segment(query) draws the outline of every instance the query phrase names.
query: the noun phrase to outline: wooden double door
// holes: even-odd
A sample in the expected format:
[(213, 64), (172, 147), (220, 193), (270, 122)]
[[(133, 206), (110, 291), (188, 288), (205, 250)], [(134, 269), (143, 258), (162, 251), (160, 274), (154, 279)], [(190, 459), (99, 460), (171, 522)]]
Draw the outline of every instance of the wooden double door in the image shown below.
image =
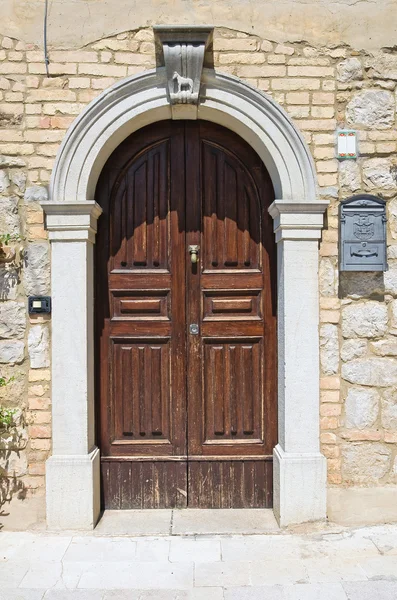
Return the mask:
[(275, 246), (271, 220), (267, 210), (274, 197), (270, 178), (258, 156), (245, 142), (228, 130), (205, 121), (166, 121), (141, 129), (123, 142), (109, 159), (98, 182), (97, 198), (103, 209), (96, 244), (96, 307), (97, 389), (99, 413), (103, 506), (110, 509), (189, 507), (211, 508), (272, 507), (272, 451), (276, 441), (276, 353)]

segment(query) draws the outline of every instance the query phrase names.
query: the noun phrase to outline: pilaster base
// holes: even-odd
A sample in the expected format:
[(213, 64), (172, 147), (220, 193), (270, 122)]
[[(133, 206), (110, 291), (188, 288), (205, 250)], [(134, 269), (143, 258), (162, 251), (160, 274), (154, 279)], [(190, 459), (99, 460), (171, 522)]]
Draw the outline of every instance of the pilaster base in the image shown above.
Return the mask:
[(274, 450), (274, 513), (281, 527), (306, 522), (321, 520), (326, 518), (326, 458), (320, 453), (287, 453), (278, 444)]
[(47, 524), (50, 529), (63, 529), (92, 530), (95, 526), (99, 517), (100, 509), (100, 456), (99, 449), (95, 447), (93, 451), (86, 455), (53, 455), (46, 461), (46, 502)]

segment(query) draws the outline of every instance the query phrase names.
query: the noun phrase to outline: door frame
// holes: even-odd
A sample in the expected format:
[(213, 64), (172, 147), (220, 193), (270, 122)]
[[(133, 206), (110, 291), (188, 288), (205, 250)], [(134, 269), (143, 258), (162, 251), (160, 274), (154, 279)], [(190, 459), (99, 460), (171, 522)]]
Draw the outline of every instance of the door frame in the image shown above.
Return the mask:
[[(49, 527), (61, 529), (92, 529), (100, 516), (99, 450), (95, 444), (94, 391), (94, 346), (93, 247), (100, 208), (93, 198), (98, 177), (108, 157), (125, 138), (141, 127), (173, 116), (167, 93), (167, 80), (164, 67), (119, 81), (93, 101), (70, 127), (57, 155), (51, 181), (49, 202), (42, 202), (52, 249), (51, 262), (53, 307), (52, 320), (52, 374), (53, 454), (46, 463), (47, 521)], [(278, 291), (278, 443), (274, 450), (274, 512), (281, 526), (324, 519), (326, 515), (326, 459), (320, 452), (319, 407), (319, 352), (318, 243), (328, 202), (319, 200), (314, 164), (305, 141), (284, 110), (269, 97), (232, 76), (204, 69), (198, 117), (222, 125), (240, 135), (260, 156), (271, 177), (276, 197), (269, 210), (273, 218), (277, 249)]]

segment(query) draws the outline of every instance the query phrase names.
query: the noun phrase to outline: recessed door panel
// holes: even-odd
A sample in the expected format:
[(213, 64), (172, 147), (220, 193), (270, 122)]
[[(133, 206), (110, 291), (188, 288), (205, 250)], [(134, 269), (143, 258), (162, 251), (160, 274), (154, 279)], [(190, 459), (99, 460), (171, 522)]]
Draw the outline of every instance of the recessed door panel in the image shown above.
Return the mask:
[(276, 441), (276, 357), (275, 254), (271, 219), (267, 210), (274, 196), (269, 177), (259, 158), (246, 143), (226, 129), (204, 122), (161, 122), (141, 130), (123, 142), (106, 163), (98, 184), (97, 197), (104, 211), (99, 222), (96, 252), (96, 379), (99, 413), (103, 500), (104, 508), (235, 507), (264, 507), (272, 504), (272, 451)]

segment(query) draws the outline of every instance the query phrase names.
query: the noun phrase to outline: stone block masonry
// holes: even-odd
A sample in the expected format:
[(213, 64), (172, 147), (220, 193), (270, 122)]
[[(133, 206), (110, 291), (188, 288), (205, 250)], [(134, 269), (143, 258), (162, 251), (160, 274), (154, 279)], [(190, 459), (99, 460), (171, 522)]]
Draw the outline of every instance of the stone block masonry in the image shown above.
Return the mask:
[[(321, 432), (322, 451), (328, 460), (328, 481), (331, 486), (391, 486), (397, 484), (397, 143), (396, 112), (397, 58), (393, 52), (362, 53), (348, 46), (314, 47), (302, 42), (284, 45), (228, 29), (215, 29), (213, 56), (215, 68), (236, 76), (273, 97), (288, 113), (307, 142), (317, 169), (320, 197), (330, 203), (320, 248), (319, 277), (320, 296)], [(41, 49), (9, 37), (2, 38), (0, 52), (0, 232), (22, 235), (23, 257), (15, 264), (0, 265), (0, 355), (1, 373), (15, 379), (5, 388), (0, 388), (0, 403), (19, 409), (18, 427), (24, 445), (19, 462), (12, 460), (7, 467), (9, 475), (17, 474), (29, 494), (43, 489), (45, 473), (44, 465), (51, 449), (50, 349), (52, 322), (48, 319), (28, 319), (26, 307), (28, 294), (50, 294), (49, 249), (40, 203), (48, 195), (46, 190), (57, 151), (68, 127), (92, 99), (121, 78), (156, 67), (152, 29), (141, 29), (98, 40), (79, 50), (50, 49), (50, 78), (46, 77)], [(358, 192), (376, 193), (387, 201), (389, 271), (385, 273), (338, 273), (338, 213), (340, 200)], [(335, 131), (339, 126), (358, 129), (359, 160), (338, 162), (335, 157)]]

